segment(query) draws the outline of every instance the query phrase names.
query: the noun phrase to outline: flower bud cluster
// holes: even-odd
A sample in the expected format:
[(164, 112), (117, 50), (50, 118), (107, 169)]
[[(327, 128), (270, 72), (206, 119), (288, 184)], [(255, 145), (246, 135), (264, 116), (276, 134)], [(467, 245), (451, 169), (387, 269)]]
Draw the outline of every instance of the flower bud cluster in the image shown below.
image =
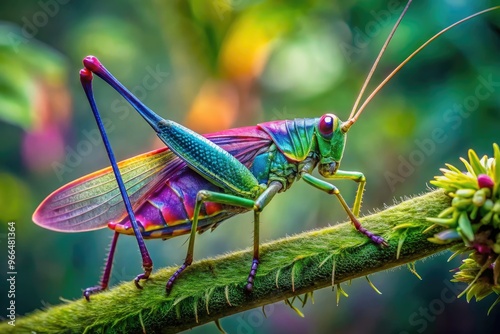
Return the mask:
[[(459, 270), (454, 276), (454, 281), (465, 282), (469, 284), (466, 290), (468, 301), (474, 296), (478, 301), (491, 293), (500, 294), (500, 151), (498, 145), (494, 143), (494, 158), (483, 156), (480, 160), (474, 150), (469, 150), (468, 155), (469, 160), (461, 158), (467, 171), (462, 171), (450, 164), (446, 164), (447, 168), (441, 169), (443, 176), (437, 176), (431, 183), (445, 190), (446, 194), (452, 198), (451, 206), (444, 210), (436, 217), (427, 218), (428, 222), (446, 228), (428, 239), (435, 243), (447, 243), (460, 239), (465, 243), (460, 252), (470, 252), (468, 259), (464, 260)], [(500, 296), (495, 303), (500, 302)]]

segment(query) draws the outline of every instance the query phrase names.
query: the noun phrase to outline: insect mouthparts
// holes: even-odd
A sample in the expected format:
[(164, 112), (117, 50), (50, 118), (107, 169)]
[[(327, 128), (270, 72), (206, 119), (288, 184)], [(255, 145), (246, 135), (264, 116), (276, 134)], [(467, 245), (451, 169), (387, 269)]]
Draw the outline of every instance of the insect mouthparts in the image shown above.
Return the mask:
[(318, 170), (321, 175), (325, 177), (331, 176), (335, 174), (339, 166), (339, 165), (336, 161), (328, 163), (319, 165)]

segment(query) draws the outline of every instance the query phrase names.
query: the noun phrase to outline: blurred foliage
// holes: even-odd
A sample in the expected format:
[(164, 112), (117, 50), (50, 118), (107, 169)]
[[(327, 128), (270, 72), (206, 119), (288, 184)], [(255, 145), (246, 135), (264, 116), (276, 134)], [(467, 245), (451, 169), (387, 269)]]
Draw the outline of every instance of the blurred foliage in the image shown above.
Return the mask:
[(24, 165), (34, 171), (49, 171), (51, 162), (64, 158), (64, 133), (68, 126), (71, 113), (71, 104), (67, 84), (67, 62), (64, 56), (46, 45), (34, 39), (35, 29), (31, 22), (22, 28), (13, 24), (0, 22), (0, 120), (20, 127), (25, 131), (20, 149), (23, 155)]
[(60, 54), (44, 45), (35, 41), (31, 41), (24, 37), (22, 29), (11, 24), (5, 23), (0, 23), (0, 87), (1, 91), (0, 100), (0, 120), (20, 126), (26, 129), (34, 128), (38, 118), (41, 106), (46, 99), (52, 99), (46, 94), (54, 94), (54, 92), (44, 88), (49, 85), (66, 87), (66, 66), (64, 57)]
[[(236, 126), (247, 126), (270, 120), (299, 117), (317, 117), (329, 110), (346, 119), (366, 74), (404, 4), (398, 1), (369, 0), (337, 1), (319, 0), (297, 1), (208, 0), (83, 2), (50, 0), (4, 1), (0, 3), (0, 172), (0, 219), (17, 221), (18, 313), (23, 314), (48, 303), (59, 303), (58, 297), (79, 298), (81, 289), (93, 285), (97, 280), (111, 232), (101, 231), (68, 235), (44, 230), (30, 222), (33, 210), (50, 192), (68, 182), (109, 164), (77, 76), (83, 56), (94, 54), (133, 92), (160, 115), (180, 122), (201, 133)], [(350, 133), (341, 169), (364, 171), (368, 181), (363, 209), (365, 213), (403, 196), (423, 192), (427, 183), (446, 161), (455, 161), (471, 147), (480, 155), (490, 151), (492, 142), (498, 141), (500, 66), (500, 13), (496, 12), (477, 18), (451, 31), (417, 56), (377, 95)], [(422, 282), (405, 270), (377, 275), (371, 279), (384, 294), (377, 297), (365, 282), (353, 282), (353, 287), (345, 287), (350, 297), (335, 308), (335, 293), (317, 294), (314, 305), (306, 305), (304, 320), (280, 304), (267, 307), (267, 321), (258, 310), (221, 320), (229, 332), (373, 332), (431, 332), (485, 330), (498, 326), (497, 308), (486, 318), (488, 303), (467, 305), (464, 300), (449, 299), (449, 269), (460, 266), (460, 258), (444, 266), (442, 257), (417, 265)], [(413, 4), (385, 54), (370, 87), (381, 81), (402, 59), (440, 29), (468, 15), (499, 2), (491, 0), (443, 1), (421, 0)], [(298, 181), (290, 191), (277, 197), (263, 214), (262, 241), (347, 219), (336, 201)], [(114, 91), (96, 79), (96, 97), (117, 156), (122, 159), (162, 146), (149, 128)], [(251, 245), (251, 216), (243, 215), (221, 225), (214, 233), (197, 238), (196, 259)], [(112, 281), (131, 280), (141, 267), (136, 244), (132, 238), (121, 238)], [(148, 242), (156, 267), (179, 263), (185, 255), (184, 238)], [(341, 181), (337, 184), (348, 201), (353, 201), (355, 185)], [(19, 52), (14, 51), (10, 31), (20, 36)], [(211, 325), (196, 330), (218, 332)], [(7, 294), (0, 292), (2, 306)]]

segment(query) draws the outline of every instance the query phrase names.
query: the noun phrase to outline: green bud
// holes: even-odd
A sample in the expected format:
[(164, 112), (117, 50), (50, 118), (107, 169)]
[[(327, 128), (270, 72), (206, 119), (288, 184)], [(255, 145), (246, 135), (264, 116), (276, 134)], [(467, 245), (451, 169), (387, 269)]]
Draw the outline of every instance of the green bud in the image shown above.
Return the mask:
[(455, 197), (452, 201), (452, 206), (458, 209), (467, 209), (470, 205), (472, 202), (472, 200), (470, 199), (464, 199), (459, 197)]
[(488, 210), (486, 211), (491, 211), (493, 209), (494, 205), (493, 201), (491, 199), (487, 199), (484, 204), (483, 209)]
[(476, 192), (476, 190), (474, 189), (459, 189), (456, 191), (456, 195), (459, 197), (466, 198), (471, 198)]
[(493, 218), (493, 227), (495, 228), (499, 228), (500, 226), (500, 215), (498, 213), (494, 213)]
[(457, 223), (457, 222), (456, 218), (447, 218), (449, 219), (439, 218), (429, 217), (425, 219), (428, 221), (437, 224), (441, 226), (448, 227), (455, 227)]
[(487, 188), (483, 188), (483, 189), (476, 191), (472, 199), (472, 201), (474, 205), (479, 207), (483, 206), (486, 200), (486, 195), (484, 191), (484, 189), (488, 189)]
[(468, 216), (466, 212), (462, 212), (459, 217), (458, 220), (458, 224), (463, 234), (468, 240), (472, 242), (474, 239), (474, 234), (471, 223)]
[(445, 209), (438, 215), (438, 218), (444, 218), (449, 216), (453, 214), (456, 209), (455, 207), (449, 207)]
[(473, 206), (471, 211), (469, 215), (469, 216), (471, 220), (475, 220), (479, 211), (480, 208), (476, 206)]
[(494, 205), (492, 209), (492, 211), (496, 213), (500, 213), (500, 200), (497, 200)]
[(485, 225), (489, 224), (492, 219), (493, 215), (493, 211), (489, 211), (486, 215), (483, 216), (483, 218), (481, 218), (480, 222), (481, 224), (485, 224)]

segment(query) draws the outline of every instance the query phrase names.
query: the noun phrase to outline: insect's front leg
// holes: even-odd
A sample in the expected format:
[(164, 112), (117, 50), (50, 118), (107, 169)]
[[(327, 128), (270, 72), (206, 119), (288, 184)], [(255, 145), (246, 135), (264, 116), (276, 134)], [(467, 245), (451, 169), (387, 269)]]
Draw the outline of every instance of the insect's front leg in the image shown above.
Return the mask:
[(314, 187), (327, 193), (335, 195), (348, 215), (355, 228), (361, 233), (368, 237), (377, 244), (387, 246), (387, 242), (381, 237), (363, 227), (357, 218), (360, 210), (363, 192), (366, 181), (362, 173), (356, 172), (338, 171), (331, 179), (350, 179), (358, 182), (358, 188), (354, 205), (352, 211), (340, 193), (339, 189), (330, 183), (313, 176), (307, 172), (302, 172), (301, 175), (306, 182)]
[(366, 178), (362, 172), (352, 171), (348, 171), (338, 170), (332, 179), (346, 179), (354, 181), (358, 183), (358, 188), (356, 192), (355, 199), (352, 209), (353, 214), (357, 217), (359, 217), (360, 210), (362, 203), (363, 195), (366, 183)]

